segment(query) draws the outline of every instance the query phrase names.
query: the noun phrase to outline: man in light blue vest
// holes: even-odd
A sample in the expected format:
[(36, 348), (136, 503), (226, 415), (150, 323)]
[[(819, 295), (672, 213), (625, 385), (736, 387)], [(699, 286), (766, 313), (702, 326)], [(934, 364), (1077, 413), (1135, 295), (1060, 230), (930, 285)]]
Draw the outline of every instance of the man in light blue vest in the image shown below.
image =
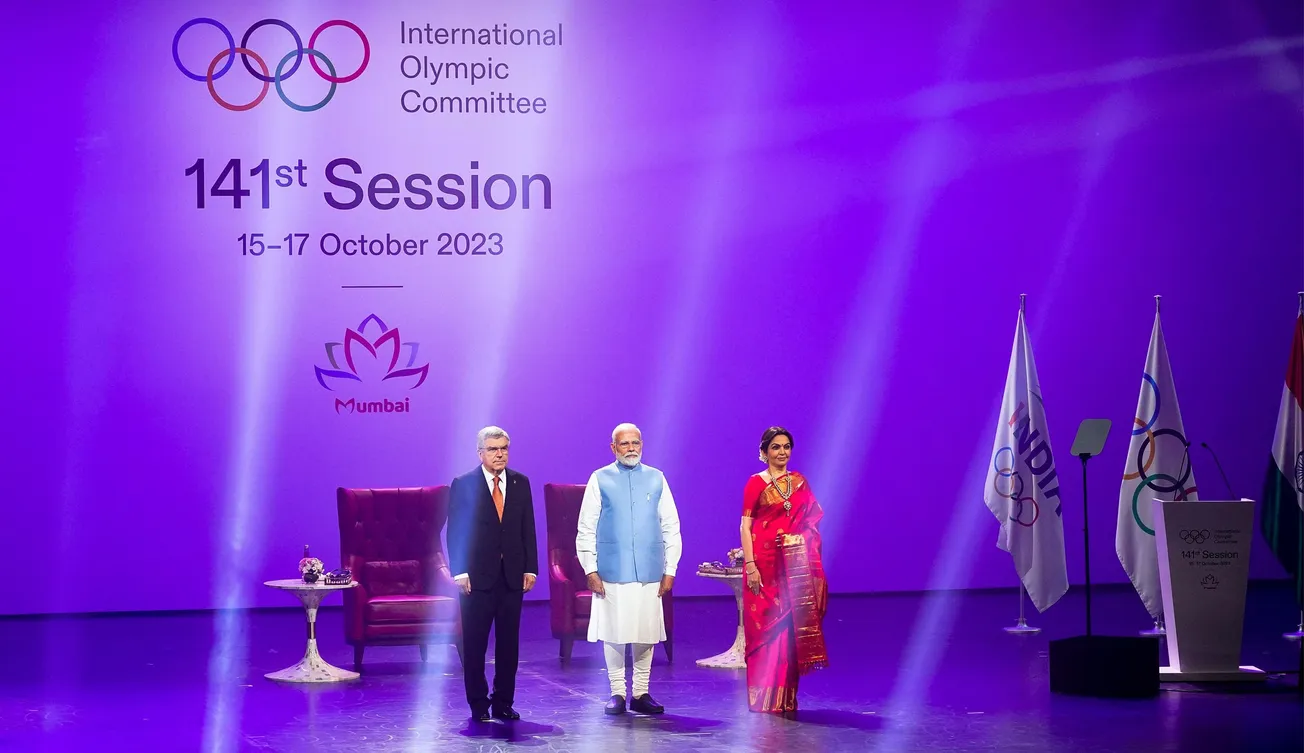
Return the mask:
[(665, 710), (649, 693), (650, 674), (654, 645), (666, 639), (661, 597), (671, 589), (682, 550), (679, 519), (673, 497), (662, 472), (640, 462), (643, 448), (640, 429), (624, 422), (613, 431), (611, 448), (617, 461), (592, 473), (582, 501), (576, 543), (577, 553), (593, 595), (588, 631), (589, 642), (603, 641), (612, 697), (604, 712), (615, 716), (626, 712), (625, 645), (631, 643), (633, 658), (632, 699), (628, 708), (636, 713), (659, 714)]

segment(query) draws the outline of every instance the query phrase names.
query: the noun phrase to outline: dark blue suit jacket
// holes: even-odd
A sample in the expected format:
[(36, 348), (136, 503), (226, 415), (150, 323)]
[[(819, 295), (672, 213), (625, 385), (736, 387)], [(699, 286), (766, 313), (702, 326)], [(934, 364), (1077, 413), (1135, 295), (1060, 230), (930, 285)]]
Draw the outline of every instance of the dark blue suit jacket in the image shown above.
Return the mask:
[(535, 519), (530, 485), (527, 477), (509, 468), (504, 471), (506, 483), (503, 518), (500, 523), (481, 465), (454, 480), (451, 485), (448, 524), (448, 545), (451, 575), (469, 574), (472, 590), (490, 590), (496, 584), (499, 572), (504, 572), (509, 590), (523, 590), (524, 573), (539, 574)]

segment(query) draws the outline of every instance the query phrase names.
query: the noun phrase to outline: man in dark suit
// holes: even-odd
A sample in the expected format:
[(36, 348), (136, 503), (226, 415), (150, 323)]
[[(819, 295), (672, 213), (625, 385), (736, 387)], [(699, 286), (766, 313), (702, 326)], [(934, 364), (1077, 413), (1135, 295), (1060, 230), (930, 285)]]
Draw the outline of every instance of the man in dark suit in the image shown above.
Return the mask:
[[(488, 721), (491, 716), (504, 720), (520, 719), (513, 707), (519, 652), (519, 629), (523, 594), (532, 589), (537, 578), (538, 564), (535, 522), (529, 478), (507, 467), (510, 439), (505, 431), (492, 425), (481, 430), (476, 440), (481, 466), (451, 482), (448, 546), (453, 577), (461, 591), (461, 620), (463, 636), (465, 689), (473, 720)], [(485, 658), (491, 626), (495, 628), (495, 673), (493, 694), (490, 698), (485, 673)]]

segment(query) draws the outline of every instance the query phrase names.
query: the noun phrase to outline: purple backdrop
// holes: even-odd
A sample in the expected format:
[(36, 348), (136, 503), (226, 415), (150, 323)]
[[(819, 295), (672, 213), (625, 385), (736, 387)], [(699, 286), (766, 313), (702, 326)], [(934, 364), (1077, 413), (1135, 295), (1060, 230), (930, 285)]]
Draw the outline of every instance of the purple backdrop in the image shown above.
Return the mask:
[[(645, 428), (646, 460), (666, 471), (680, 505), (685, 545), (678, 593), (718, 593), (691, 572), (736, 545), (741, 493), (763, 428), (782, 423), (795, 432), (794, 460), (826, 507), (826, 563), (834, 591), (1011, 586), (1017, 581), (981, 496), (1020, 293), (1024, 294), (1062, 480), (1071, 580), (1081, 582), (1081, 478), (1067, 453), (1080, 418), (1111, 417), (1116, 432), (1091, 471), (1094, 579), (1126, 580), (1112, 549), (1118, 489), (1157, 294), (1165, 295), (1165, 328), (1188, 435), (1216, 447), (1237, 494), (1257, 497), (1266, 466), (1304, 260), (1301, 50), (1304, 21), (1299, 4), (1074, 2), (775, 3), (723, 2), (314, 4), (283, 15), (305, 39), (324, 20), (348, 18), (369, 35), (369, 67), (317, 112), (294, 112), (273, 92), (250, 112), (226, 111), (173, 64), (169, 45), (186, 20), (213, 16), (239, 35), (270, 12), (253, 3), (155, 3), (151, 10), (59, 1), (13, 7), (7, 69), (40, 72), (5, 80), (8, 179), (2, 185), (10, 268), (0, 306), (11, 329), (4, 547), (12, 571), (2, 614), (287, 604), (256, 584), (289, 575), (304, 543), (336, 566), (335, 487), (439, 484), (474, 466), (474, 431), (493, 422), (512, 432), (514, 466), (533, 479), (542, 542), (544, 482), (578, 482), (607, 461), (610, 428), (627, 419)], [(547, 175), (551, 202), (536, 183), (531, 208), (333, 209), (324, 200), (326, 163), (352, 158), (365, 175), (425, 173)], [(381, 383), (388, 366), (355, 347), (359, 380), (333, 378), (326, 348), (372, 313), (420, 347), (394, 368), (430, 369)], [(400, 45), (400, 26), (565, 28), (560, 47)], [(547, 99), (543, 114), (404, 113), (402, 92), (466, 96), (490, 87)], [(328, 233), (431, 239), (425, 257), (365, 258), (323, 255), (318, 245)], [(403, 77), (405, 55), (437, 61), (508, 63), (508, 80), (428, 84)], [(211, 194), (200, 211), (188, 167), (203, 157), (211, 184), (228, 159), (244, 160), (245, 207)], [(265, 211), (249, 168), (265, 157), (272, 166), (304, 160), (309, 188), (275, 189)], [(304, 255), (242, 256), (239, 235), (308, 233)], [(441, 232), (502, 235), (501, 255), (435, 256)], [(228, 44), (212, 26), (198, 25), (178, 45), (184, 64), (199, 71)], [(339, 27), (321, 33), (340, 76), (360, 65), (360, 44)], [(336, 412), (334, 398), (408, 400), (411, 412), (376, 415)], [(215, 87), (232, 102), (256, 96), (258, 84), (237, 64)], [(260, 29), (251, 41), (273, 68), (290, 43), (283, 30)], [(285, 94), (309, 104), (327, 92), (305, 65)], [(1226, 496), (1208, 456), (1194, 455), (1204, 497)], [(1280, 575), (1259, 538), (1253, 575)]]

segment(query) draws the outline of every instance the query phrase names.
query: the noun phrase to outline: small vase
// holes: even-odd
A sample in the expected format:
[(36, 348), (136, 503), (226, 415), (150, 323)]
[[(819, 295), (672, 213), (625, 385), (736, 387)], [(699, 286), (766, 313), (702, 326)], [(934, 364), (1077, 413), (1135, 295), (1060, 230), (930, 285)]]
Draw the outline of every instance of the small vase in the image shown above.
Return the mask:
[(308, 571), (303, 574), (303, 581), (309, 584), (313, 584), (317, 582), (320, 576), (320, 574), (314, 571)]

